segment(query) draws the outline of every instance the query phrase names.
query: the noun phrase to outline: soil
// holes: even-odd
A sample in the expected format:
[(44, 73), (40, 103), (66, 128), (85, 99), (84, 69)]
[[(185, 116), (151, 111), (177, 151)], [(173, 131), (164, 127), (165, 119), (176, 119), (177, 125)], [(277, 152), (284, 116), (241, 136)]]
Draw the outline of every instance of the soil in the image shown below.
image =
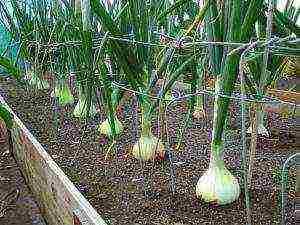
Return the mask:
[[(232, 104), (232, 113), (231, 129), (226, 130), (226, 143), (223, 157), (228, 168), (239, 180), (242, 192), (239, 199), (230, 205), (222, 206), (209, 205), (196, 198), (195, 189), (197, 181), (207, 168), (209, 160), (210, 133), (212, 122), (212, 99), (206, 98), (206, 120), (193, 120), (188, 126), (183, 138), (183, 143), (179, 150), (173, 149), (177, 142), (177, 135), (187, 113), (187, 105), (183, 102), (177, 103), (170, 108), (167, 115), (169, 138), (173, 164), (171, 164), (170, 159), (144, 163), (142, 164), (131, 155), (131, 149), (138, 136), (139, 131), (131, 97), (124, 101), (118, 111), (118, 117), (124, 125), (124, 131), (117, 140), (115, 157), (104, 158), (112, 142), (98, 132), (96, 127), (105, 119), (102, 112), (86, 124), (71, 117), (73, 106), (62, 109), (53, 106), (49, 91), (37, 91), (16, 87), (13, 81), (8, 80), (0, 82), (0, 90), (12, 108), (81, 192), (89, 201), (98, 212), (109, 224), (118, 225), (194, 225), (198, 224), (225, 225), (237, 225), (246, 224), (247, 217), (243, 179), (243, 164), (240, 132), (239, 102)], [(249, 192), (251, 207), (251, 219), (253, 225), (264, 225), (279, 224), (281, 219), (280, 186), (280, 172), (283, 164), (287, 158), (297, 152), (296, 133), (296, 120), (294, 116), (284, 119), (277, 113), (269, 113), (269, 127), (272, 133), (270, 138), (259, 138), (253, 171), (253, 176)], [(286, 224), (295, 224), (294, 210), (295, 204), (295, 191), (296, 169), (293, 165), (289, 171), (288, 197), (285, 207)], [(158, 130), (157, 121), (153, 119), (153, 133), (157, 134)]]
[(8, 138), (2, 133), (0, 127), (0, 225), (46, 225), (42, 217), (37, 204), (33, 196), (28, 188), (20, 171), (14, 159), (11, 155), (9, 149)]

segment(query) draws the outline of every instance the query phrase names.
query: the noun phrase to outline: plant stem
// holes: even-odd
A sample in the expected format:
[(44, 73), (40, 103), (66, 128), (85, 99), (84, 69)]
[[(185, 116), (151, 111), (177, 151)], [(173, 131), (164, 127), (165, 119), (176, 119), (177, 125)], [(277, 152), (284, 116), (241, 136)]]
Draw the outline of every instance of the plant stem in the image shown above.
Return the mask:
[[(215, 84), (215, 93), (217, 94), (221, 94), (221, 90), (223, 95), (231, 95), (237, 75), (237, 70), (239, 59), (240, 57), (238, 53), (233, 53), (235, 54), (229, 54), (226, 61), (224, 71), (224, 75), (222, 80), (218, 77)], [(230, 99), (226, 97), (216, 96), (215, 98), (214, 111), (213, 128), (212, 141), (215, 142), (220, 142), (222, 141), (223, 129), (225, 124), (225, 120), (227, 116)]]
[[(205, 19), (207, 30), (208, 41), (219, 42), (217, 41), (222, 41), (221, 27), (220, 26), (219, 14), (216, 0), (212, 0), (210, 5), (208, 9), (208, 14)], [(221, 68), (222, 54), (222, 46), (215, 46), (209, 45), (208, 47), (210, 58), (210, 64), (213, 65), (211, 69), (212, 69), (212, 73), (215, 75), (220, 75)]]
[(255, 114), (253, 118), (251, 126), (252, 126), (251, 138), (250, 147), (250, 155), (248, 169), (248, 178), (247, 176), (248, 181), (247, 182), (248, 186), (251, 186), (252, 174), (252, 169), (254, 162), (256, 150), (257, 142), (257, 136), (259, 121), (259, 115), (255, 112), (261, 108), (261, 104), (257, 103), (254, 103), (253, 109), (252, 109)]
[(142, 129), (141, 136), (147, 136), (151, 135), (151, 121), (147, 115), (145, 114), (147, 114), (145, 108), (145, 106), (142, 106)]
[[(202, 60), (202, 61), (198, 63), (197, 72), (199, 75), (197, 79), (197, 91), (202, 90), (203, 90), (204, 83), (205, 77), (204, 60)], [(199, 112), (203, 112), (203, 116), (205, 116), (204, 101), (204, 94), (201, 94), (196, 96), (196, 105), (195, 109), (199, 111)]]
[(219, 142), (221, 143), (215, 143), (211, 144), (212, 152), (211, 150), (210, 160), (210, 164), (217, 164), (221, 159), (221, 154), (223, 147), (223, 143)]
[(166, 124), (165, 109), (166, 111), (165, 103), (161, 101), (160, 100), (159, 109), (159, 113), (158, 117), (159, 121), (158, 125), (159, 125), (158, 129), (160, 129), (158, 133), (159, 133), (159, 134), (158, 138), (164, 141), (167, 141), (167, 137)]

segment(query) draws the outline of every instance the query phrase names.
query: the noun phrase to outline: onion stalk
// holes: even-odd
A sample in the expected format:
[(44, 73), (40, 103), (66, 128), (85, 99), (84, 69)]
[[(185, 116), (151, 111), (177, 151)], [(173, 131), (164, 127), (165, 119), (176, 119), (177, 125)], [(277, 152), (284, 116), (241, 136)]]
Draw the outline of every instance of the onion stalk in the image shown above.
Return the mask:
[[(94, 75), (93, 70), (94, 72), (93, 61), (93, 55), (92, 57), (93, 52), (92, 47), (93, 43), (92, 38), (91, 8), (90, 4), (90, 0), (81, 0), (79, 6), (79, 1), (75, 1), (75, 10), (79, 12), (79, 7), (81, 7), (81, 11), (82, 31), (81, 35), (82, 41), (82, 51), (85, 56), (81, 65), (86, 69), (85, 78), (84, 76), (85, 82), (85, 86), (82, 82), (79, 91), (79, 100), (74, 110), (73, 115), (81, 119), (85, 119), (88, 117), (93, 117), (97, 113), (95, 105), (93, 103), (92, 92), (93, 94)], [(80, 16), (77, 13), (76, 16)]]
[[(99, 125), (99, 129), (100, 133), (105, 135), (109, 137), (113, 137), (113, 135), (118, 135), (122, 133), (123, 129), (124, 129), (122, 124), (119, 120), (116, 114), (116, 110), (120, 100), (122, 98), (122, 94), (120, 90), (116, 88), (115, 87), (110, 95), (111, 111), (108, 112), (110, 112), (108, 118)], [(113, 125), (114, 127), (114, 133), (113, 130)]]
[[(205, 113), (204, 104), (204, 95), (202, 94), (200, 95), (195, 96), (195, 101), (196, 101), (193, 114), (192, 114), (194, 118), (198, 119), (204, 119), (206, 115)], [(203, 83), (205, 76), (205, 70), (204, 68), (205, 58), (201, 60), (196, 67), (196, 87), (197, 91), (202, 90), (203, 90)]]
[[(217, 96), (215, 99), (214, 111), (213, 130), (213, 135), (211, 145), (211, 149), (210, 162), (208, 170), (202, 175), (198, 181), (196, 188), (196, 192), (197, 196), (207, 202), (212, 203), (216, 203), (220, 205), (228, 204), (233, 202), (239, 197), (240, 191), (239, 185), (237, 180), (230, 172), (226, 167), (224, 162), (221, 157), (223, 150), (223, 145), (222, 136), (224, 125), (224, 123), (220, 123), (220, 116), (222, 115), (224, 122), (227, 116), (227, 110), (225, 111), (224, 105), (228, 106), (230, 100)], [(216, 93), (220, 93), (222, 82), (218, 77), (215, 86)], [(230, 59), (234, 59), (234, 57)]]
[[(213, 71), (217, 76), (217, 80), (215, 84), (215, 93), (219, 95), (215, 96), (214, 105), (213, 132), (212, 134), (210, 166), (203, 176), (199, 179), (196, 190), (198, 196), (208, 202), (215, 202), (222, 205), (231, 203), (237, 199), (239, 195), (239, 185), (237, 181), (226, 168), (221, 156), (223, 148), (223, 134), (225, 122), (228, 115), (230, 98), (222, 96), (219, 94), (230, 96), (234, 89), (237, 77), (239, 62), (241, 53), (245, 46), (234, 49), (228, 48), (223, 58), (221, 52), (217, 51), (215, 52), (219, 54), (211, 54), (210, 62), (214, 65), (215, 71)], [(210, 14), (207, 18), (209, 22), (213, 20), (216, 22), (211, 23), (212, 26), (208, 33), (209, 38), (216, 41), (221, 41), (223, 40), (231, 42), (248, 42), (250, 39), (254, 24), (256, 22), (258, 13), (262, 10), (263, 1), (257, 0), (259, 1), (252, 1), (251, 0), (242, 22), (241, 21), (243, 1), (233, 1), (230, 8), (230, 15), (228, 18), (227, 27), (221, 27), (220, 25), (224, 24), (223, 18), (220, 19), (216, 1), (211, 1)], [(217, 50), (222, 50), (222, 48), (218, 46)], [(221, 35), (226, 32), (227, 35), (223, 36)]]

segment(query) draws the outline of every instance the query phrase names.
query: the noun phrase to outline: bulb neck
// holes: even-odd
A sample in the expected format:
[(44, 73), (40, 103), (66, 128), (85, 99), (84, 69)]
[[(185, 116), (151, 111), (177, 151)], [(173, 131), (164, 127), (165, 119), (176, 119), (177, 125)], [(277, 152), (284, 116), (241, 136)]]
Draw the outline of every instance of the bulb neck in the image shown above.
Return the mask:
[(149, 121), (149, 120), (145, 114), (142, 114), (142, 136), (151, 136), (151, 121)]
[(214, 141), (211, 145), (210, 163), (210, 166), (216, 166), (220, 167), (224, 166), (224, 163), (222, 159), (223, 145), (223, 143), (214, 143)]
[[(115, 124), (115, 126), (117, 126), (118, 120), (117, 115), (116, 117), (116, 113), (113, 113), (113, 117), (112, 118)], [(107, 120), (110, 124), (111, 120), (110, 115), (109, 117), (108, 115)]]
[(257, 112), (257, 118), (258, 122), (256, 122), (260, 125), (264, 125), (264, 113), (261, 107), (258, 107)]

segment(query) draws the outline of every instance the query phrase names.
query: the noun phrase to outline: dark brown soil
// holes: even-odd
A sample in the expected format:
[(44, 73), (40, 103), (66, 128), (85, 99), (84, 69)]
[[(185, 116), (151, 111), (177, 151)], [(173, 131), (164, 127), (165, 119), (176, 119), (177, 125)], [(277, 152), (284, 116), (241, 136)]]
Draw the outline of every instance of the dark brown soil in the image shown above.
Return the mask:
[(41, 215), (38, 207), (33, 196), (27, 186), (16, 163), (9, 152), (8, 138), (1, 135), (1, 129), (0, 132), (0, 196), (0, 225), (46, 225)]
[[(16, 88), (11, 81), (0, 82), (0, 88), (10, 105), (78, 188), (109, 224), (118, 225), (132, 225), (136, 224), (151, 225), (193, 225), (197, 224), (228, 225), (237, 225), (246, 224), (246, 215), (244, 191), (236, 202), (227, 206), (218, 207), (205, 204), (195, 197), (195, 187), (198, 179), (207, 168), (209, 160), (209, 148), (212, 112), (212, 100), (207, 98), (207, 121), (193, 121), (188, 126), (184, 136), (182, 148), (177, 151), (173, 148), (176, 143), (176, 136), (183, 123), (186, 112), (186, 103), (179, 103), (172, 107), (168, 113), (168, 125), (171, 149), (174, 163), (172, 170), (170, 160), (164, 161), (149, 162), (143, 165), (131, 156), (131, 148), (137, 139), (138, 127), (133, 113), (131, 100), (125, 101), (119, 111), (118, 117), (125, 126), (124, 132), (118, 139), (116, 149), (117, 153), (116, 157), (105, 160), (105, 155), (110, 145), (110, 141), (98, 133), (96, 126), (104, 119), (103, 115), (98, 115), (86, 125), (72, 118), (72, 108), (64, 109), (65, 115), (59, 114), (60, 120), (56, 129), (53, 110), (63, 112), (54, 108), (48, 93)], [(250, 192), (252, 225), (265, 225), (278, 224), (280, 220), (281, 205), (279, 199), (280, 192), (279, 173), (285, 160), (296, 152), (296, 119), (291, 117), (283, 122), (278, 114), (272, 114), (269, 119), (272, 123), (270, 128), (274, 135), (270, 138), (260, 138), (257, 150)], [(230, 170), (238, 177), (243, 191), (243, 169), (240, 133), (239, 103), (234, 103), (232, 107), (232, 127), (237, 127), (226, 132), (226, 143), (224, 155), (224, 159)], [(293, 166), (289, 172), (289, 178), (288, 201), (285, 207), (286, 211), (286, 224), (295, 224), (294, 214), (295, 184), (296, 170)], [(153, 133), (157, 134), (157, 125), (154, 118)], [(174, 172), (174, 182), (172, 182), (172, 171)], [(172, 195), (172, 185), (176, 192)]]

